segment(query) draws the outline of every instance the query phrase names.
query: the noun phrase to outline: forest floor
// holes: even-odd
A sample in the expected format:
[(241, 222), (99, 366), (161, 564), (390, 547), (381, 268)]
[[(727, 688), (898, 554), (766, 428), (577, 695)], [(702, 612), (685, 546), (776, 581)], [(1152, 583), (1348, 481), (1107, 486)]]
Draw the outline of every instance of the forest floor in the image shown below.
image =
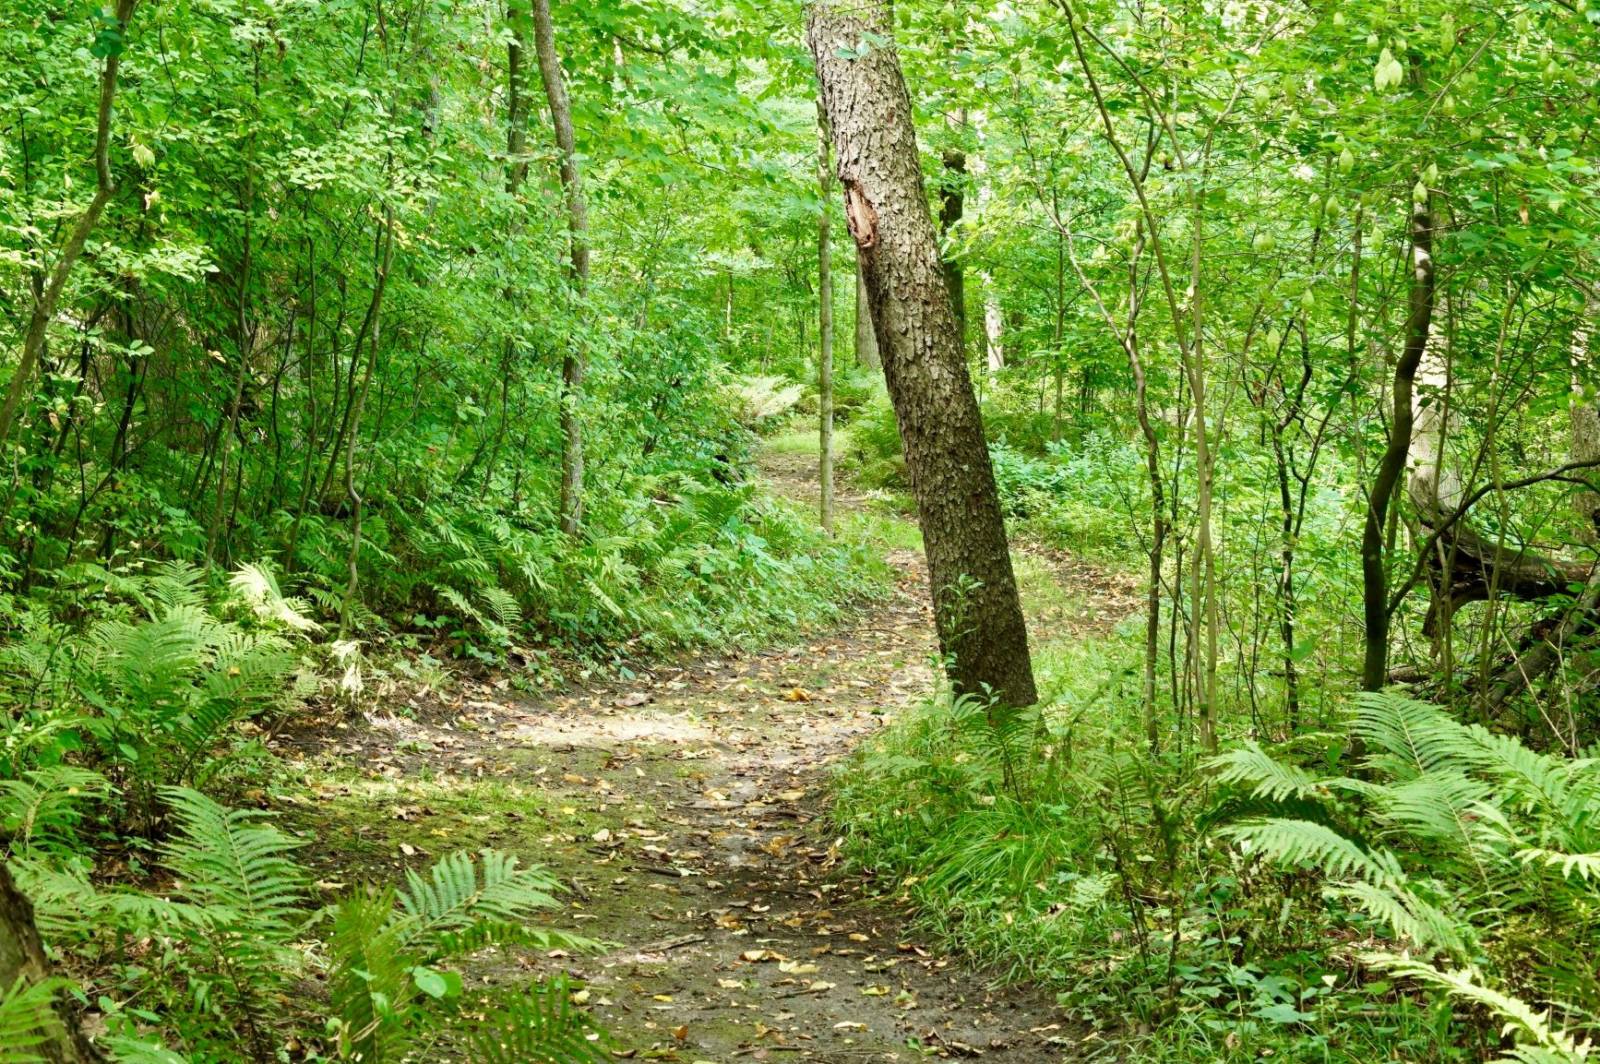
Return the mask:
[[(903, 907), (845, 868), (825, 816), (829, 772), (855, 745), (932, 688), (934, 641), (915, 527), (903, 521), (888, 558), (896, 576), (892, 591), (832, 630), (770, 650), (737, 647), (553, 697), (531, 700), (500, 681), (459, 683), (444, 698), (419, 694), (398, 712), (301, 738), (292, 771), (310, 790), (288, 799), (291, 823), (324, 841), (307, 856), (331, 892), (360, 877), (386, 880), (454, 849), (493, 846), (546, 866), (571, 889), (551, 923), (608, 943), (599, 952), (529, 956), (476, 973), (498, 982), (563, 971), (584, 988), (579, 997), (616, 1037), (623, 1057), (731, 1064), (737, 1061), (906, 1061), (928, 1056), (1026, 1062), (1080, 1059), (1106, 1043), (1062, 1018), (1049, 995), (996, 982), (922, 939)], [(1058, 594), (1036, 596), (1030, 622), (1051, 637), (1114, 623), (1137, 602), (1131, 585), (1064, 558), (1032, 553), (1021, 560), (1024, 578), (1056, 585)], [(761, 464), (773, 488), (796, 499), (815, 500), (814, 457), (768, 453)], [(841, 509), (866, 505), (846, 490)]]

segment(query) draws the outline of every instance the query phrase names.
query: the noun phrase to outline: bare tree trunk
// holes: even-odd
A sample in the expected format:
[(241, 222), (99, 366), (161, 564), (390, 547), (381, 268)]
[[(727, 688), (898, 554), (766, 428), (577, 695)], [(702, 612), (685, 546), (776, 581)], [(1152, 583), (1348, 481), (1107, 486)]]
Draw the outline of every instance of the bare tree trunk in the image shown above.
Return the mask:
[(831, 262), (830, 175), (829, 133), (826, 113), (818, 101), (819, 135), (818, 175), (822, 204), (818, 222), (819, 408), (819, 468), (820, 520), (825, 532), (833, 532), (834, 487), (833, 480), (833, 348), (834, 334)]
[(110, 129), (123, 41), (120, 36), (125, 33), (138, 0), (117, 0), (114, 15), (118, 24), (115, 49), (105, 57), (101, 78), (95, 143), (93, 154), (97, 182), (95, 194), (72, 228), (47, 281), (40, 290), (30, 317), (21, 355), (0, 408), (0, 445), (8, 438), (23, 395), (31, 381), (44, 347), (49, 323), (53, 318), (67, 280), (91, 233), (116, 190), (109, 164)]
[[(1591, 342), (1596, 318), (1600, 313), (1600, 300), (1594, 287), (1586, 286), (1584, 290), (1584, 306), (1581, 319), (1574, 331), (1571, 348), (1573, 401), (1571, 409), (1571, 459), (1577, 462), (1600, 461), (1600, 407), (1594, 397), (1586, 395), (1581, 381), (1592, 378)], [(1574, 497), (1574, 507), (1580, 522), (1579, 534), (1585, 541), (1593, 543), (1600, 536), (1600, 527), (1596, 524), (1600, 515), (1600, 493), (1581, 488)]]
[[(4, 862), (0, 859), (0, 997), (43, 983), (52, 976), (35, 923), (31, 904), (17, 887)], [(43, 1039), (30, 1049), (49, 1064), (84, 1064), (102, 1059), (76, 1026), (53, 1011), (40, 1017), (44, 1021), (35, 1033)]]
[(881, 369), (880, 353), (865, 293), (865, 283), (858, 260), (856, 271), (855, 292), (855, 338), (854, 351), (857, 365), (875, 372)]
[(1370, 491), (1362, 539), (1363, 600), (1365, 625), (1362, 688), (1369, 691), (1381, 690), (1387, 681), (1390, 616), (1384, 537), (1390, 507), (1406, 464), (1412, 440), (1414, 381), (1429, 338), (1434, 302), (1431, 196), (1424, 191), (1412, 204), (1409, 298), (1404, 347), (1395, 368), (1392, 389), (1392, 413), (1389, 437)]
[[(958, 149), (948, 149), (941, 154), (945, 172), (944, 181), (940, 189), (940, 210), (939, 221), (941, 237), (947, 239), (964, 214), (964, 184), (967, 172), (966, 154)], [(958, 255), (951, 254), (943, 259), (942, 268), (956, 322), (959, 341), (964, 353), (967, 333), (964, 265)]]
[[(549, 0), (534, 0), (533, 7), (536, 52), (560, 155), (560, 177), (567, 201), (570, 248), (570, 278), (580, 303), (586, 294), (590, 273), (587, 210), (576, 151), (570, 100), (555, 44)], [(561, 529), (570, 536), (578, 534), (583, 518), (584, 464), (581, 411), (582, 387), (586, 369), (586, 352), (580, 340), (571, 343), (563, 360), (560, 418), (563, 432), (562, 476), (560, 506)]]
[(340, 635), (345, 637), (350, 631), (359, 588), (359, 553), (362, 541), (363, 499), (358, 490), (355, 468), (357, 446), (365, 404), (375, 369), (381, 334), (381, 309), (392, 260), (394, 219), (392, 208), (386, 205), (383, 214), (383, 226), (374, 249), (374, 288), (367, 319), (371, 322), (369, 336), (370, 347), (362, 378), (352, 403), (351, 422), (347, 438), (344, 478), (345, 493), (351, 512), (351, 544), (348, 560), (347, 587), (341, 611)]
[[(978, 276), (983, 293), (983, 329), (986, 372), (992, 376), (1005, 366), (1003, 341), (1005, 324), (992, 271), (980, 268)], [(969, 159), (970, 170), (977, 188), (978, 207), (980, 218), (992, 198), (992, 188), (986, 179), (987, 169), (982, 149), (986, 127), (986, 116), (981, 110), (972, 114), (972, 122), (981, 150)]]
[(961, 348), (959, 328), (944, 276), (920, 167), (909, 98), (892, 41), (893, 25), (888, 0), (816, 0), (807, 10), (807, 42), (815, 59), (845, 194), (846, 219), (857, 246), (925, 541), (938, 634), (953, 688), (962, 695), (992, 693), (1005, 708), (1027, 706), (1037, 701), (1022, 614), (981, 419)]

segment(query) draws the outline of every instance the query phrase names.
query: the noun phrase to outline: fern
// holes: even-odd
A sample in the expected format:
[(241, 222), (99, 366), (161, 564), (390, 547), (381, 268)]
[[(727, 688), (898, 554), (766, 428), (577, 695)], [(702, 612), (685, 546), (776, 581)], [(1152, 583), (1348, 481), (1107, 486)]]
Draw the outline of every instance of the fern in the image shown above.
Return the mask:
[(299, 632), (308, 633), (319, 631), (322, 626), (305, 614), (306, 604), (301, 600), (284, 596), (270, 568), (261, 564), (244, 564), (230, 578), (229, 585), (254, 611), (258, 617)]
[(190, 899), (222, 917), (222, 921), (248, 928), (252, 936), (274, 943), (286, 942), (298, 930), (295, 915), (303, 904), (306, 876), (289, 855), (302, 844), (261, 821), (266, 814), (228, 809), (194, 791), (170, 787), (163, 792), (180, 827), (180, 834), (163, 848), (164, 863), (182, 879), (184, 892)]
[(81, 805), (105, 800), (111, 793), (110, 783), (99, 773), (70, 766), (53, 766), (24, 772), (20, 778), (0, 780), (0, 831), (11, 838), (13, 849), (40, 848), (65, 851), (77, 850), (77, 828), (83, 816)]
[[(1353, 904), (1428, 955), (1442, 952), (1462, 961), (1493, 957), (1503, 971), (1517, 971), (1534, 1000), (1550, 1007), (1557, 1002), (1574, 1017), (1590, 1017), (1600, 1005), (1600, 980), (1589, 953), (1600, 905), (1600, 773), (1591, 759), (1567, 760), (1531, 750), (1515, 739), (1459, 723), (1434, 706), (1386, 693), (1360, 697), (1353, 728), (1368, 744), (1367, 779), (1313, 780), (1291, 765), (1274, 769), (1255, 747), (1216, 759), (1224, 779), (1286, 806), (1324, 790), (1327, 798), (1349, 794), (1357, 804), (1328, 802), (1340, 815), (1326, 824), (1282, 816), (1255, 817), (1224, 828), (1222, 833), (1258, 848), (1277, 861), (1316, 869), (1329, 878), (1324, 895)], [(1440, 972), (1419, 961), (1391, 964), (1413, 978), (1507, 1016), (1529, 1037), (1506, 1060), (1568, 1059), (1574, 1041), (1552, 1032), (1545, 1013), (1465, 972)], [(1355, 814), (1355, 831), (1369, 822), (1399, 846), (1394, 851), (1356, 843), (1351, 829), (1334, 826)]]
[(554, 908), (557, 883), (544, 869), (518, 866), (518, 858), (492, 850), (483, 850), (476, 862), (471, 854), (459, 850), (436, 863), (425, 877), (412, 870), (406, 871), (407, 888), (398, 895), (400, 910), (411, 920), (406, 936), (407, 943), (425, 946), (437, 945), (442, 935), (486, 924), (521, 924), (534, 910)]
[(1488, 1009), (1504, 1021), (1503, 1035), (1514, 1035), (1531, 1044), (1520, 1048), (1531, 1052), (1518, 1053), (1515, 1049), (1505, 1060), (1554, 1061), (1566, 1064), (1583, 1061), (1589, 1057), (1588, 1043), (1579, 1043), (1575, 1037), (1551, 1025), (1549, 1012), (1536, 1010), (1520, 1000), (1485, 984), (1480, 973), (1472, 969), (1444, 970), (1409, 958), (1385, 954), (1367, 954), (1362, 959), (1374, 967), (1381, 968), (1443, 990), (1449, 995)]
[(392, 888), (384, 890), (359, 889), (344, 897), (334, 910), (329, 949), (332, 972), (330, 992), (340, 1056), (370, 1062), (398, 1059), (410, 1039), (418, 1033), (410, 1005), (414, 991), (407, 971), (417, 962), (404, 951), (403, 930), (393, 919), (395, 894)]
[(1333, 877), (1357, 877), (1369, 883), (1381, 885), (1393, 881), (1398, 873), (1392, 855), (1369, 853), (1323, 824), (1282, 818), (1261, 818), (1223, 828), (1223, 834), (1252, 845), (1281, 862), (1316, 868)]
[[(556, 943), (588, 946), (584, 939), (522, 926), (532, 912), (554, 906), (555, 881), (541, 869), (519, 866), (516, 858), (487, 849), (476, 857), (461, 851), (441, 859), (424, 875), (410, 871), (405, 891), (360, 889), (345, 897), (334, 909), (331, 941), (333, 1022), (342, 1055), (369, 1063), (396, 1060), (446, 1018), (435, 1004), (442, 985), (445, 998), (459, 995), (460, 979), (439, 974), (429, 966), (491, 945)], [(549, 1001), (523, 1002), (472, 1034), (512, 1048), (566, 1043), (549, 1039), (577, 1037), (587, 1050), (594, 1027), (571, 1008), (563, 991), (558, 1008)], [(550, 1057), (531, 1055), (511, 1058), (521, 1060), (588, 1060), (600, 1057)]]
[(1245, 787), (1252, 796), (1280, 802), (1290, 798), (1311, 797), (1323, 788), (1323, 783), (1301, 768), (1278, 761), (1264, 752), (1255, 742), (1251, 741), (1238, 748), (1211, 759), (1206, 766), (1216, 773), (1220, 782)]
[(55, 993), (67, 984), (62, 980), (46, 980), (31, 984), (21, 975), (9, 988), (0, 992), (0, 1064), (45, 1064), (47, 1059), (42, 1052), (36, 1052), (51, 1036), (47, 1033), (59, 1022), (53, 1010)]
[(491, 1012), (475, 1025), (467, 1037), (471, 1060), (489, 1064), (601, 1064), (612, 1059), (607, 1040), (601, 1030), (582, 1012), (573, 1005), (565, 981), (557, 979), (525, 996), (518, 996)]

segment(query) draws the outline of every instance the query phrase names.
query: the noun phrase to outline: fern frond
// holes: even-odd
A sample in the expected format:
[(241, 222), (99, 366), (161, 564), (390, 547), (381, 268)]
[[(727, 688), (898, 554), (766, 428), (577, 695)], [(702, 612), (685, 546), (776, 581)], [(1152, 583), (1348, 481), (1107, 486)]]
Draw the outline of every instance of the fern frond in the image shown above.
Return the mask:
[(609, 1039), (598, 1025), (574, 1005), (565, 982), (558, 979), (532, 992), (512, 998), (483, 1018), (468, 1035), (471, 1059), (488, 1064), (528, 1064), (533, 1061), (554, 1064), (600, 1064), (611, 1059)]
[(1370, 965), (1445, 991), (1448, 995), (1483, 1006), (1504, 1020), (1502, 1034), (1516, 1034), (1532, 1043), (1531, 1048), (1538, 1051), (1538, 1055), (1508, 1058), (1578, 1064), (1589, 1056), (1588, 1043), (1579, 1043), (1571, 1034), (1551, 1026), (1549, 1011), (1538, 1011), (1525, 1002), (1484, 984), (1479, 973), (1473, 969), (1443, 970), (1407, 957), (1384, 954), (1365, 954), (1362, 959)]
[(1240, 747), (1210, 759), (1205, 766), (1216, 773), (1221, 782), (1248, 788), (1251, 796), (1276, 801), (1313, 796), (1322, 786), (1320, 781), (1300, 767), (1279, 761), (1266, 753), (1251, 740)]
[(24, 858), (11, 858), (9, 865), (21, 889), (33, 903), (36, 922), (46, 938), (59, 939), (87, 934), (110, 927), (138, 934), (160, 931), (169, 932), (205, 925), (210, 914), (205, 908), (133, 890), (99, 890), (81, 874), (62, 870), (51, 863)]
[(1515, 853), (1515, 859), (1524, 865), (1541, 864), (1547, 867), (1558, 869), (1562, 877), (1568, 879), (1578, 878), (1585, 883), (1600, 882), (1600, 853), (1590, 853), (1574, 854), (1534, 847), (1530, 847)]
[(249, 604), (258, 617), (281, 624), (293, 630), (307, 633), (321, 630), (322, 626), (304, 613), (304, 602), (284, 596), (270, 568), (263, 564), (247, 563), (239, 568), (229, 580), (230, 587)]
[(1467, 755), (1473, 747), (1461, 725), (1447, 717), (1435, 706), (1390, 692), (1365, 692), (1356, 696), (1356, 715), (1351, 729), (1372, 751), (1367, 763), (1390, 777), (1401, 780), (1435, 771)]
[(98, 1042), (108, 1053), (114, 1064), (189, 1064), (189, 1059), (167, 1048), (158, 1041), (152, 1041), (125, 1035), (106, 1035)]
[(433, 940), (430, 959), (443, 960), (466, 956), (491, 947), (521, 947), (539, 950), (560, 949), (575, 952), (595, 952), (603, 946), (598, 941), (558, 929), (492, 920), (483, 920), (461, 930), (439, 933)]
[(306, 873), (288, 856), (303, 844), (262, 821), (266, 813), (227, 809), (195, 791), (168, 787), (162, 793), (179, 824), (180, 833), (163, 848), (164, 863), (181, 878), (185, 895), (202, 905), (231, 914), (250, 934), (271, 942), (287, 942), (297, 926), (294, 917), (304, 901)]
[(11, 837), (14, 845), (24, 848), (37, 845), (70, 847), (75, 840), (77, 826), (82, 817), (81, 805), (104, 800), (112, 793), (109, 781), (99, 773), (71, 766), (59, 765), (24, 772), (20, 778), (0, 780), (0, 832)]
[(557, 882), (542, 868), (518, 866), (517, 857), (486, 849), (475, 858), (463, 850), (449, 855), (434, 864), (425, 877), (412, 870), (407, 871), (407, 889), (398, 894), (401, 910), (412, 922), (405, 940), (425, 946), (436, 944), (440, 934), (459, 931), (487, 921), (508, 924), (521, 923), (536, 910), (556, 907)]
[(479, 596), (495, 620), (507, 631), (515, 630), (522, 624), (522, 613), (520, 605), (514, 595), (500, 587), (491, 585), (479, 589)]
[(408, 1020), (411, 1012), (406, 1007), (413, 994), (408, 973), (414, 962), (404, 949), (402, 927), (393, 920), (395, 891), (391, 888), (383, 890), (358, 889), (343, 898), (334, 910), (329, 949), (332, 965), (330, 993), (337, 1036), (342, 1058), (378, 1062), (399, 1059), (409, 1038), (421, 1034)]
[(1282, 818), (1259, 818), (1223, 828), (1223, 834), (1256, 847), (1276, 861), (1315, 868), (1331, 878), (1357, 877), (1370, 883), (1381, 884), (1397, 877), (1398, 870), (1391, 856), (1370, 853), (1326, 826), (1308, 821)]
[(0, 992), (0, 1064), (45, 1064), (46, 1057), (35, 1050), (44, 1045), (50, 1036), (48, 1032), (59, 1022), (53, 1010), (55, 992), (66, 985), (64, 980), (54, 979), (31, 984), (21, 975), (9, 988)]
[(1469, 953), (1473, 938), (1469, 924), (1454, 919), (1407, 888), (1392, 884), (1383, 886), (1358, 881), (1325, 888), (1324, 896), (1353, 900), (1370, 915), (1388, 924), (1398, 938), (1410, 940), (1417, 947), (1430, 953), (1440, 949), (1460, 958)]

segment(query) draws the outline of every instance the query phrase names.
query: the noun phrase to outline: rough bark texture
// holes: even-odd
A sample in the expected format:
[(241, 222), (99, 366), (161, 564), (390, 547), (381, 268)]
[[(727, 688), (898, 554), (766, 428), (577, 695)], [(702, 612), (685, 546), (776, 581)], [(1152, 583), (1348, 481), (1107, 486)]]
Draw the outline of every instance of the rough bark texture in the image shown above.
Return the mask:
[(1368, 501), (1362, 543), (1363, 599), (1365, 621), (1363, 690), (1379, 691), (1388, 679), (1389, 604), (1384, 544), (1384, 532), (1391, 503), (1405, 467), (1412, 442), (1414, 381), (1429, 338), (1434, 302), (1434, 268), (1432, 256), (1432, 217), (1427, 197), (1413, 204), (1411, 219), (1411, 271), (1404, 347), (1395, 368), (1392, 389), (1392, 418), (1387, 446), (1381, 458)]
[[(549, 0), (533, 0), (533, 14), (536, 52), (560, 156), (560, 178), (567, 202), (570, 249), (570, 278), (580, 300), (586, 292), (589, 276), (589, 255), (587, 210), (577, 158), (570, 100), (555, 44)], [(561, 421), (563, 432), (562, 476), (560, 506), (560, 526), (568, 535), (576, 535), (582, 525), (584, 461), (581, 414), (582, 387), (586, 369), (586, 353), (579, 341), (570, 346), (563, 359), (561, 402)]]
[[(0, 860), (0, 997), (4, 995), (20, 981), (25, 985), (35, 985), (48, 979), (51, 973), (34, 920), (31, 904), (16, 886), (4, 862)], [(66, 1022), (57, 1015), (44, 1031), (45, 1041), (31, 1050), (50, 1064), (78, 1064), (102, 1059), (74, 1025)]]
[(855, 330), (854, 351), (857, 364), (861, 367), (876, 371), (881, 369), (880, 354), (865, 293), (865, 284), (858, 261), (856, 272), (855, 297)]
[(954, 689), (965, 694), (992, 691), (1006, 707), (1028, 706), (1037, 700), (1021, 611), (992, 470), (926, 196), (907, 92), (892, 40), (890, 5), (884, 0), (822, 0), (807, 8), (807, 41), (815, 59), (845, 196), (846, 219), (857, 246), (886, 378), (900, 428), (911, 486), (918, 504), (934, 600), (936, 625)]

